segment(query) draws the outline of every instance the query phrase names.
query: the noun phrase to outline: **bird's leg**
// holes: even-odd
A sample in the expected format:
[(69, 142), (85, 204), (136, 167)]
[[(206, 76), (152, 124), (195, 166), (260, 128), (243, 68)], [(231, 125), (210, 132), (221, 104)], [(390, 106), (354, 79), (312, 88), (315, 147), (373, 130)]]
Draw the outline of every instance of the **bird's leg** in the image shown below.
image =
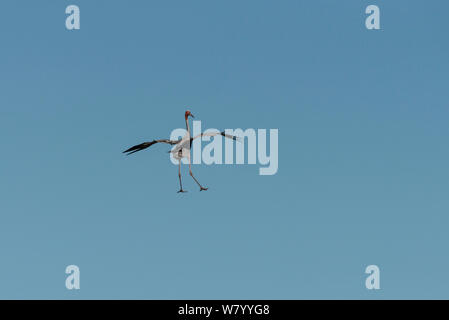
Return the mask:
[(182, 193), (187, 192), (182, 189), (181, 173), (181, 160), (179, 160), (179, 169), (178, 174), (180, 185), (180, 191), (179, 189), (178, 193)]
[(204, 187), (203, 187), (194, 176), (191, 169), (191, 164), (189, 161), (189, 171), (191, 176), (199, 186), (200, 187), (200, 191), (207, 190), (209, 189)]

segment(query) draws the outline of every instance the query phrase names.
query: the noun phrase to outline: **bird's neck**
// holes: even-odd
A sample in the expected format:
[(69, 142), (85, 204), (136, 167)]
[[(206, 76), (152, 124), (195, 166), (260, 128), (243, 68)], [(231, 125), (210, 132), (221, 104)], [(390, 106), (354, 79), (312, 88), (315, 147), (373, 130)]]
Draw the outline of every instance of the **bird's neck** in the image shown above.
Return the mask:
[(185, 120), (186, 124), (186, 129), (189, 136), (189, 137), (191, 136), (190, 132), (190, 128), (188, 119), (186, 116)]

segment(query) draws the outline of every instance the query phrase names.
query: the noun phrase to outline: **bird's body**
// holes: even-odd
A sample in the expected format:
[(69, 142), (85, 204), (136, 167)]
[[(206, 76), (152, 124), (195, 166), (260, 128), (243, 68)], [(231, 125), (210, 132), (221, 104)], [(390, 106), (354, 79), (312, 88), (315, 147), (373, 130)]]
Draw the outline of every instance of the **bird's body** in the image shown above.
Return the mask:
[(179, 161), (179, 169), (178, 173), (180, 185), (180, 190), (177, 192), (187, 192), (182, 189), (181, 170), (181, 160), (185, 157), (188, 161), (190, 174), (200, 188), (200, 191), (207, 190), (208, 188), (203, 187), (194, 176), (191, 169), (190, 154), (191, 145), (193, 140), (199, 138), (203, 136), (210, 136), (221, 135), (225, 137), (230, 139), (237, 140), (237, 137), (226, 134), (224, 132), (210, 133), (202, 133), (194, 137), (191, 137), (188, 116), (194, 117), (188, 109), (185, 113), (186, 130), (187, 130), (185, 135), (182, 139), (176, 140), (162, 139), (158, 140), (154, 140), (150, 142), (145, 142), (134, 146), (124, 151), (127, 155), (143, 150), (157, 143), (164, 143), (172, 145), (175, 145), (170, 152), (173, 156), (173, 157)]
[(178, 160), (181, 161), (183, 157), (184, 158), (188, 159), (190, 162), (190, 149), (186, 148), (181, 148), (178, 150), (174, 152), (172, 150), (171, 153), (173, 153), (173, 157)]
[(192, 140), (189, 131), (187, 131), (186, 135), (182, 138), (170, 152), (172, 153), (174, 158), (180, 161), (183, 159), (181, 158), (186, 158), (190, 160), (190, 151)]

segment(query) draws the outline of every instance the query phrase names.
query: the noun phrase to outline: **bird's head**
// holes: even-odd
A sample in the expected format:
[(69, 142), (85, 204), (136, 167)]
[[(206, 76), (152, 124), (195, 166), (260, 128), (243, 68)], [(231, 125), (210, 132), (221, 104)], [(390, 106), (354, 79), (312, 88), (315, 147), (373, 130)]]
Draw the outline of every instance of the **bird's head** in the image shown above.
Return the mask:
[(193, 119), (194, 118), (193, 114), (188, 110), (185, 112), (185, 119), (187, 120), (190, 115)]

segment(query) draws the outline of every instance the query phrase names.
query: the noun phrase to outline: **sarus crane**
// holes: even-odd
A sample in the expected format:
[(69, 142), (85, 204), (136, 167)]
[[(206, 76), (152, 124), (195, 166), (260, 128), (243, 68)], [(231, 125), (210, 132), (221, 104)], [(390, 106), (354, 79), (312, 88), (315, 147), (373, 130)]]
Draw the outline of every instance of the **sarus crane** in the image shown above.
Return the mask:
[(190, 128), (189, 123), (189, 117), (195, 118), (194, 116), (188, 109), (185, 113), (185, 122), (187, 131), (184, 137), (178, 140), (160, 139), (142, 143), (132, 147), (122, 152), (128, 155), (132, 154), (139, 151), (143, 150), (157, 143), (164, 143), (174, 145), (173, 149), (170, 151), (173, 155), (174, 158), (178, 160), (179, 164), (178, 174), (180, 186), (178, 193), (182, 193), (187, 192), (182, 188), (181, 167), (181, 159), (185, 157), (188, 161), (189, 167), (189, 171), (190, 175), (198, 185), (200, 187), (200, 191), (208, 190), (208, 188), (202, 186), (192, 173), (190, 157), (190, 150), (192, 145), (192, 141), (198, 138), (205, 136), (212, 136), (221, 135), (227, 138), (235, 140), (239, 140), (238, 137), (221, 132), (201, 133), (194, 137), (191, 136)]

